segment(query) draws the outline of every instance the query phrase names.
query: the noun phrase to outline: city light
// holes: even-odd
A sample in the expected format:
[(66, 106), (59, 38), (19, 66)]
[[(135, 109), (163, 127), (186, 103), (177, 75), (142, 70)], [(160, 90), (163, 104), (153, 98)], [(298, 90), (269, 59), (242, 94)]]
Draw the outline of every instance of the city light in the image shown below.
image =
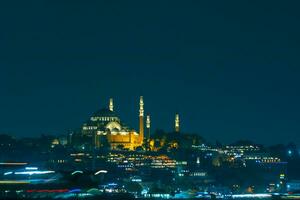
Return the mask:
[(36, 167), (26, 167), (25, 170), (38, 170), (38, 168)]
[(15, 180), (17, 181), (13, 180), (0, 180), (0, 184), (28, 184), (31, 182), (27, 181), (19, 181)]
[(101, 170), (97, 171), (94, 175), (97, 175), (101, 173), (108, 173), (108, 171), (106, 170)]
[(269, 198), (273, 196), (270, 194), (235, 194), (231, 196), (233, 197), (231, 198)]
[(32, 175), (39, 174), (37, 175), (46, 174), (55, 173), (55, 171), (23, 171), (19, 172), (14, 172), (14, 174), (19, 175)]
[(26, 165), (29, 163), (25, 163), (21, 162), (22, 163), (14, 162), (1, 162), (0, 165)]
[(75, 171), (70, 174), (73, 175), (80, 173), (78, 174), (83, 174), (83, 171)]
[(13, 172), (8, 172), (4, 173), (5, 177), (7, 175), (13, 174)]

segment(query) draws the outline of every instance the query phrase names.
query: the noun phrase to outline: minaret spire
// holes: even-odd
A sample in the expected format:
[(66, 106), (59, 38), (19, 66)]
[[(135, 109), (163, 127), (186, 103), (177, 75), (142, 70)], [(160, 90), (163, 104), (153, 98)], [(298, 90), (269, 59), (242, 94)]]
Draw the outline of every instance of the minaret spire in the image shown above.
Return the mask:
[(140, 96), (140, 100), (139, 105), (140, 103), (139, 116), (139, 132), (141, 139), (142, 142), (144, 139), (144, 105), (143, 96)]
[(143, 118), (144, 114), (144, 107), (143, 96), (140, 96), (140, 105), (139, 116), (142, 116)]
[(146, 123), (147, 133), (148, 131), (147, 139), (150, 140), (150, 130), (151, 124), (150, 115), (147, 115), (146, 119)]
[(175, 132), (177, 132), (177, 134), (180, 130), (180, 124), (179, 115), (180, 114), (176, 113), (175, 118)]
[(109, 110), (112, 111), (113, 111), (114, 107), (113, 102), (113, 98), (110, 98), (109, 103)]

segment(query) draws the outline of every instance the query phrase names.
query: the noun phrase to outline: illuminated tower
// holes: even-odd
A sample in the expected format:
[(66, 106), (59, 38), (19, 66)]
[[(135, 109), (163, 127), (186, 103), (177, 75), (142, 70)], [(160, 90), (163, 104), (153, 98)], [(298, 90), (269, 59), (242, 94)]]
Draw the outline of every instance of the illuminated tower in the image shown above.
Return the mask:
[(147, 132), (148, 134), (147, 139), (150, 140), (150, 128), (151, 126), (150, 115), (147, 115), (146, 120), (146, 124)]
[(178, 112), (175, 116), (175, 132), (179, 133), (180, 129), (180, 124), (179, 115)]
[(113, 111), (114, 108), (113, 103), (113, 98), (110, 98), (109, 103), (109, 110), (112, 111)]
[(140, 102), (139, 117), (139, 133), (141, 137), (142, 142), (143, 141), (144, 135), (144, 107), (143, 96), (140, 97)]
[(200, 165), (200, 157), (197, 157), (196, 164), (199, 165)]

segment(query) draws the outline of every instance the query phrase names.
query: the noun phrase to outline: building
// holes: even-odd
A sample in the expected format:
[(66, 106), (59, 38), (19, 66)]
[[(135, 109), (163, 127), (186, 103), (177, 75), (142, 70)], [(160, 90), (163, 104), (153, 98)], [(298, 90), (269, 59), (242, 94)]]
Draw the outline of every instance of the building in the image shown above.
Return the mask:
[(125, 125), (114, 110), (113, 99), (110, 99), (108, 108), (104, 108), (99, 110), (93, 114), (87, 122), (82, 125), (79, 135), (83, 138), (90, 138), (86, 141), (89, 141), (92, 147), (96, 148), (107, 146), (113, 149), (123, 149), (134, 150), (138, 147), (140, 147), (143, 145), (144, 137), (144, 106), (143, 97), (140, 97), (139, 124), (139, 133), (133, 129)]
[(180, 124), (179, 115), (180, 114), (176, 113), (175, 118), (175, 132), (178, 133), (180, 132)]

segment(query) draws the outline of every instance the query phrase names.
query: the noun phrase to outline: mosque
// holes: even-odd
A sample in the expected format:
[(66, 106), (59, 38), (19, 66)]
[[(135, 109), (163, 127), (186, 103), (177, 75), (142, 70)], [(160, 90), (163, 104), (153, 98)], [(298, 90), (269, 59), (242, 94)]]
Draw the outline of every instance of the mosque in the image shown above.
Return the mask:
[[(109, 101), (108, 108), (101, 109), (94, 113), (86, 123), (84, 123), (80, 129), (80, 133), (79, 134), (83, 137), (88, 137), (93, 142), (92, 146), (97, 149), (107, 145), (113, 150), (122, 148), (130, 150), (134, 150), (139, 147), (143, 148), (143, 145), (150, 140), (150, 117), (148, 114), (145, 121), (144, 116), (144, 103), (142, 95), (139, 100), (139, 132), (138, 132), (124, 124), (114, 110), (114, 103), (112, 97)], [(176, 114), (175, 119), (175, 131), (179, 133), (179, 116), (180, 115)], [(146, 121), (146, 129), (144, 132), (144, 125)]]

